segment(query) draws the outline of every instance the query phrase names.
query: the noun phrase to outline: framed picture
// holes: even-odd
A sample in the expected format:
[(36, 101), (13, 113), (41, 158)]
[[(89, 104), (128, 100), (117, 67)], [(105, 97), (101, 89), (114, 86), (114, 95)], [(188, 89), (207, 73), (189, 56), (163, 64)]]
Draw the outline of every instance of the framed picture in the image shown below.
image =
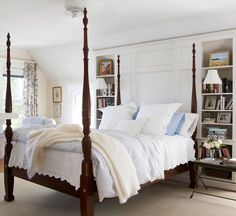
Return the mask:
[(217, 116), (217, 123), (231, 123), (231, 112), (219, 112)]
[(216, 109), (216, 105), (217, 97), (215, 96), (206, 96), (205, 107), (206, 110), (215, 110)]
[(229, 65), (229, 58), (230, 52), (228, 51), (222, 51), (220, 52), (211, 53), (210, 55), (209, 66), (211, 67), (218, 66), (222, 66)]
[(53, 104), (53, 111), (54, 117), (58, 118), (61, 117), (61, 104), (57, 103)]
[(62, 103), (62, 87), (53, 87), (53, 103)]
[(107, 60), (100, 60), (99, 65), (99, 74), (100, 76), (109, 75), (113, 74), (113, 60), (109, 59), (105, 59)]

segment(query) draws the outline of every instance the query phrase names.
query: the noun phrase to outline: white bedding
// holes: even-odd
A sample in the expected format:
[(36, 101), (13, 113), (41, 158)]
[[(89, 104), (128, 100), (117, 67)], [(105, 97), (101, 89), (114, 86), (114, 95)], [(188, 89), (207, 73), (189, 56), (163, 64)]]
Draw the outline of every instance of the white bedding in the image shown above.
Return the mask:
[[(139, 182), (141, 184), (158, 179), (164, 179), (164, 170), (168, 170), (194, 159), (193, 140), (180, 136), (165, 136), (161, 138), (143, 135), (131, 135), (123, 132), (103, 130), (103, 132), (119, 140), (125, 147), (136, 169)], [(83, 158), (81, 146), (78, 142), (72, 142), (67, 149), (65, 154), (65, 143), (59, 143), (45, 149), (43, 162), (38, 173), (51, 176), (65, 180), (78, 189), (80, 185), (81, 163)], [(92, 153), (94, 172), (94, 177), (95, 175), (100, 201), (101, 201), (105, 198), (113, 197), (117, 196), (111, 175), (105, 161), (97, 151), (93, 149)], [(9, 163), (9, 166), (27, 169), (28, 165), (25, 153), (26, 145), (22, 140), (23, 134), (22, 134), (15, 139), (20, 140), (14, 143)], [(27, 134), (29, 132), (25, 131), (23, 133)]]

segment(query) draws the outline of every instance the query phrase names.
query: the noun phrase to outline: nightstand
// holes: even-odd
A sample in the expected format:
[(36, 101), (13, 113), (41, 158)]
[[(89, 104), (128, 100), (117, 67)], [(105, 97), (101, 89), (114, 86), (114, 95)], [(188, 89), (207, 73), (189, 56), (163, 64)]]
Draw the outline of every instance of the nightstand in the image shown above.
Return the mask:
[[(206, 192), (198, 191), (197, 189), (200, 181), (207, 191), (208, 187), (204, 182), (204, 180), (201, 167), (202, 168), (211, 168), (219, 170), (227, 171), (236, 172), (236, 166), (234, 165), (229, 165), (225, 164), (220, 160), (213, 160), (203, 159), (201, 160), (197, 160), (193, 161), (194, 169), (196, 173), (197, 177), (197, 181), (195, 187), (192, 192), (190, 199), (193, 197), (194, 193), (197, 193), (211, 196), (216, 197), (222, 198), (230, 200), (236, 201), (236, 199), (224, 196), (213, 194)], [(212, 179), (212, 181), (214, 181), (225, 182), (225, 181), (217, 179)], [(232, 182), (227, 182), (227, 183), (231, 184), (235, 184)], [(226, 189), (222, 189), (226, 191), (228, 190)], [(231, 191), (233, 190), (229, 190), (227, 191)]]

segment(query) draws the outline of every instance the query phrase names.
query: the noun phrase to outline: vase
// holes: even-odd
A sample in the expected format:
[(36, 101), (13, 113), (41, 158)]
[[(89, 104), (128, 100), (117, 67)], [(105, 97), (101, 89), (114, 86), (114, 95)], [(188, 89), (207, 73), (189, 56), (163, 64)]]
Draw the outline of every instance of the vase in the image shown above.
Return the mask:
[(215, 149), (211, 149), (209, 150), (210, 158), (214, 158), (215, 156)]

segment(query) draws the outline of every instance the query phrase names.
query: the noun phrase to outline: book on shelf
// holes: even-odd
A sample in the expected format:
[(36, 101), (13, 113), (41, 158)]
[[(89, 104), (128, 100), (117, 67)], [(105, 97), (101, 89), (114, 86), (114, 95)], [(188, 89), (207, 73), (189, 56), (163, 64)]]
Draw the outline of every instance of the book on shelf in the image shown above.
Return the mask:
[(207, 127), (208, 131), (208, 136), (217, 136), (222, 138), (223, 139), (227, 138), (228, 133), (228, 129), (227, 128), (211, 127)]
[(228, 146), (223, 146), (217, 149), (208, 149), (202, 146), (199, 149), (199, 155), (201, 159), (208, 158), (212, 157), (212, 150), (214, 153), (214, 158), (225, 158), (230, 159), (231, 157), (230, 151)]
[(232, 93), (232, 80), (231, 80), (227, 78), (223, 78), (222, 81), (222, 92), (225, 93)]
[(114, 98), (98, 98), (97, 101), (98, 99), (97, 107), (98, 109), (105, 108), (107, 106), (113, 106), (114, 104)]

